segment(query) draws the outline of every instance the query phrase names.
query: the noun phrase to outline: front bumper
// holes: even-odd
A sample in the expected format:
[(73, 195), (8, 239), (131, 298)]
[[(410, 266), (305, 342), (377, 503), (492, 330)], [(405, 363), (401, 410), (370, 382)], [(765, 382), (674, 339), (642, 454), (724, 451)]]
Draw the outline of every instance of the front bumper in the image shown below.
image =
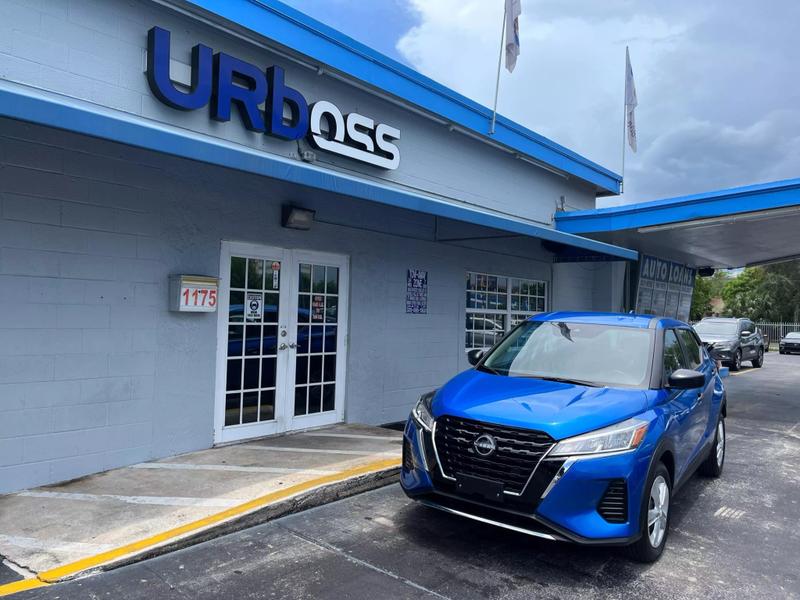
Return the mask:
[[(520, 496), (506, 495), (497, 500), (461, 494), (454, 482), (444, 478), (436, 458), (431, 435), (410, 418), (404, 431), (403, 462), (400, 479), (402, 488), (409, 497), (447, 512), (546, 539), (568, 541), (584, 544), (627, 544), (638, 539), (642, 493), (654, 445), (646, 440), (636, 451), (610, 455), (576, 459), (554, 458), (541, 460), (524, 491)], [(609, 488), (620, 490), (624, 486), (624, 502), (619, 495), (613, 498), (615, 512), (610, 518), (608, 511)]]

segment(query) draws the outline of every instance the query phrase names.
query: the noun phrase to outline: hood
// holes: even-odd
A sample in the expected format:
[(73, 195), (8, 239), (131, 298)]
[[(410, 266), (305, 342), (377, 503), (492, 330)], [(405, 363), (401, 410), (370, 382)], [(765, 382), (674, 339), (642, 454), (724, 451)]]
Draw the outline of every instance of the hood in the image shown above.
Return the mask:
[(584, 433), (622, 421), (646, 410), (649, 402), (648, 391), (637, 389), (615, 388), (596, 388), (531, 378), (500, 376), (469, 369), (454, 378), (439, 390), (432, 404), (434, 418), (445, 414), (498, 424), (544, 431), (557, 440)]

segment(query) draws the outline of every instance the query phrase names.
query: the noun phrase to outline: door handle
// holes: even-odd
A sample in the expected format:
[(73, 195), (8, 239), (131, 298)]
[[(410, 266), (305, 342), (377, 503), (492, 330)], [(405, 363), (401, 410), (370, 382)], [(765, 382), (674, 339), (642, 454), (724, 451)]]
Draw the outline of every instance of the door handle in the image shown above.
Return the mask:
[(286, 343), (282, 343), (278, 346), (278, 350), (284, 350), (288, 347)]
[(288, 344), (288, 347), (293, 349), (297, 348), (297, 344), (294, 342), (292, 342)]

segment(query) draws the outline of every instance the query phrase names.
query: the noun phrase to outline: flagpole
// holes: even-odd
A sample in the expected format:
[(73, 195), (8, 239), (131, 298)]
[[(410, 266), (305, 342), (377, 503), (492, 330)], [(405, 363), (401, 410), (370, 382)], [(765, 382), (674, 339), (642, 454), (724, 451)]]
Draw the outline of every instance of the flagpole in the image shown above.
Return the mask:
[(504, 41), (506, 25), (506, 17), (507, 15), (505, 2), (504, 7), (502, 23), (500, 49), (497, 66), (496, 85), (494, 99), (494, 105), (489, 134), (492, 135), (495, 133), (495, 129), (499, 90), (499, 86), (502, 61), (504, 46)]
[(622, 174), (621, 172), (622, 180), (620, 186), (620, 194), (624, 194), (624, 185), (625, 163), (626, 147), (627, 125), (627, 109), (626, 98), (627, 78), (628, 46), (626, 46), (626, 59), (624, 72), (625, 74), (624, 78), (625, 86), (624, 84), (623, 105), (623, 118), (622, 122), (623, 126), (622, 131)]

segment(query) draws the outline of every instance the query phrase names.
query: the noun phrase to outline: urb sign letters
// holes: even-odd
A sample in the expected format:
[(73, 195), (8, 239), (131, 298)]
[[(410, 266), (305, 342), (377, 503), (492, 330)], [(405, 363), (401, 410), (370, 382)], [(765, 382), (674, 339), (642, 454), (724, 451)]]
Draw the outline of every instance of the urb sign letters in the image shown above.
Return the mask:
[[(316, 148), (348, 157), (380, 168), (395, 169), (399, 166), (400, 150), (393, 142), (400, 139), (400, 130), (357, 113), (343, 114), (332, 102), (322, 100), (309, 105), (300, 92), (285, 85), (285, 70), (278, 66), (270, 66), (265, 71), (254, 65), (222, 52), (214, 54), (212, 48), (199, 44), (193, 47), (191, 59), (191, 86), (185, 91), (178, 89), (170, 77), (170, 31), (154, 26), (148, 33), (147, 78), (152, 92), (160, 101), (173, 108), (186, 111), (197, 110), (209, 105), (211, 118), (223, 122), (231, 120), (232, 105), (236, 106), (246, 129), (286, 140), (297, 140), (304, 137)], [(284, 107), (290, 108), (291, 116), (287, 123), (284, 118)], [(265, 107), (263, 113), (259, 107), (263, 102)]]

